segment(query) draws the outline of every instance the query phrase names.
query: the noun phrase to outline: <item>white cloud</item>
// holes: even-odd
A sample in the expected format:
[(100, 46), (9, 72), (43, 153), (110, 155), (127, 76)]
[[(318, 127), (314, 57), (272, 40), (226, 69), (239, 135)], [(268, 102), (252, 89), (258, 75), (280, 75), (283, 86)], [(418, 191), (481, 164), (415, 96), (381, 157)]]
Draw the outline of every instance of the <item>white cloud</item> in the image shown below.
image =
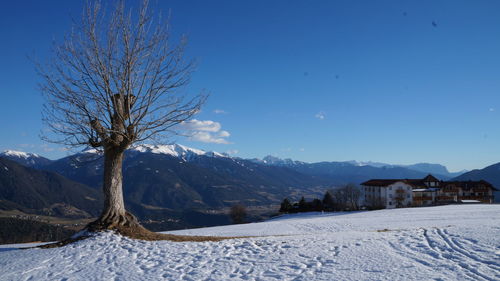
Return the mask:
[(51, 152), (55, 150), (54, 148), (49, 146), (50, 145), (45, 144), (41, 144), (43, 145), (40, 145), (40, 148), (45, 152)]
[(188, 133), (189, 138), (194, 141), (198, 141), (207, 143), (226, 144), (231, 144), (227, 139), (230, 135), (229, 131), (221, 130), (222, 126), (219, 122), (208, 120), (200, 120), (195, 119), (181, 123), (181, 125)]
[(34, 144), (27, 144), (23, 143), (25, 144), (19, 144), (19, 147), (23, 148), (27, 148), (32, 149), (36, 147)]
[(304, 148), (300, 148), (299, 150), (300, 152), (304, 152), (306, 150)]
[(216, 114), (226, 114), (228, 113), (224, 110), (220, 109), (215, 109), (213, 112)]
[(219, 137), (229, 137), (230, 135), (230, 133), (226, 131), (220, 131), (218, 134)]
[(318, 112), (315, 116), (317, 118), (321, 120), (324, 120), (326, 117), (326, 113), (322, 111)]
[(200, 120), (195, 119), (181, 123), (185, 130), (195, 131), (216, 132), (220, 131), (221, 127), (221, 124), (217, 122), (209, 120)]
[(495, 109), (493, 108), (489, 108), (490, 113), (491, 112), (495, 111)]
[(231, 155), (233, 155), (239, 153), (239, 151), (235, 149), (234, 150), (230, 150), (226, 151), (226, 154)]
[(194, 141), (198, 141), (207, 143), (226, 144), (231, 144), (226, 139), (214, 135), (209, 132), (200, 132), (202, 131), (194, 133), (190, 137), (190, 139)]

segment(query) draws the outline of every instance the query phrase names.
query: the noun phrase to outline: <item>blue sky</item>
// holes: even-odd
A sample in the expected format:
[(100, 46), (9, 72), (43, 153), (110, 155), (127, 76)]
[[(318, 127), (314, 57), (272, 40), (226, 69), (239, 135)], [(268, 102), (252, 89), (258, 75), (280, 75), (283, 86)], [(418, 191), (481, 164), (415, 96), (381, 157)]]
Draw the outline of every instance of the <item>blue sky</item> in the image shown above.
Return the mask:
[[(205, 138), (189, 139), (178, 137), (171, 140), (193, 147), (230, 153), (243, 158), (263, 157), (268, 154), (310, 162), (355, 160), (407, 164), (419, 162), (442, 163), (452, 170), (480, 168), (500, 161), (500, 1), (196, 1), (153, 1), (154, 10), (171, 11), (173, 36), (185, 34), (190, 38), (186, 56), (198, 60), (198, 68), (186, 92), (194, 93), (206, 90), (212, 95), (192, 126), (203, 130)], [(79, 19), (84, 1), (11, 1), (3, 3), (0, 12), (0, 91), (1, 98), (0, 150), (13, 149), (36, 152), (51, 158), (63, 157), (66, 153), (60, 147), (42, 142), (38, 136), (42, 127), (40, 112), (43, 101), (37, 89), (38, 78), (27, 56), (33, 56), (42, 61), (50, 57), (50, 47), (53, 40), (60, 42), (71, 25), (72, 18)], [(134, 7), (137, 1), (128, 1)]]

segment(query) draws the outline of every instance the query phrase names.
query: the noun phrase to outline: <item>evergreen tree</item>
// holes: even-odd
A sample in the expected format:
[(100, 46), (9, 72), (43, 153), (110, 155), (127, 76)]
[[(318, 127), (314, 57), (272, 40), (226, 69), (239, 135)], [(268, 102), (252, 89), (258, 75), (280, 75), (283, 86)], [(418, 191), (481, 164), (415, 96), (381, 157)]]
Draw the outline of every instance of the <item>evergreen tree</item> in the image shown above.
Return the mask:
[(326, 211), (333, 211), (335, 202), (334, 201), (333, 197), (329, 191), (327, 191), (324, 196), (323, 199), (322, 204), (323, 202), (323, 209)]
[(292, 205), (288, 199), (289, 198), (286, 198), (282, 201), (281, 206), (279, 212), (285, 213), (289, 213), (291, 211), (292, 207)]
[(302, 196), (299, 202), (299, 212), (303, 212), (307, 211), (307, 203), (304, 197), (305, 196)]
[(323, 206), (322, 201), (318, 199), (314, 199), (311, 204), (311, 211), (321, 211), (323, 210)]

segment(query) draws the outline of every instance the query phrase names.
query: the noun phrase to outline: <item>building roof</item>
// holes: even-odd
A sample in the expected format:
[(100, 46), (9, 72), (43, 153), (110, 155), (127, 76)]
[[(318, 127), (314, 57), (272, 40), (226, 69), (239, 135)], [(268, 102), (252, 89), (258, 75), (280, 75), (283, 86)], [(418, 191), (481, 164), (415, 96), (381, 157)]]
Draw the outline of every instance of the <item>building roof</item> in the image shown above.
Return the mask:
[(485, 186), (491, 188), (496, 191), (498, 191), (498, 189), (488, 182), (483, 180), (475, 181), (470, 180), (468, 181), (446, 181), (441, 184), (444, 186), (451, 185), (459, 187), (463, 189), (468, 189), (480, 187)]
[(428, 182), (439, 182), (440, 180), (434, 177), (434, 176), (430, 174), (429, 173), (426, 177), (421, 180), (421, 181)]
[(425, 183), (430, 182), (437, 182), (441, 181), (430, 174), (425, 177), (426, 178), (420, 179), (373, 179), (365, 182), (360, 185), (369, 186), (388, 186), (396, 182), (403, 182), (407, 184), (411, 185), (414, 187), (426, 187)]
[(459, 187), (463, 189), (469, 189), (484, 186), (489, 187), (495, 191), (499, 190), (488, 182), (483, 180), (475, 181), (441, 181), (430, 174), (422, 179), (372, 179), (364, 182), (360, 185), (367, 186), (371, 186), (386, 187), (397, 182), (402, 182), (412, 186), (413, 187), (419, 189), (429, 189), (426, 183), (431, 182), (439, 182), (439, 188), (445, 186), (449, 185), (453, 185)]
[(412, 185), (407, 179), (372, 179), (361, 184), (361, 185), (368, 186), (388, 186), (392, 184), (397, 182), (401, 182)]
[(415, 187), (420, 185), (415, 184), (415, 181), (420, 181), (422, 180), (396, 179), (375, 179), (367, 181), (366, 181), (360, 185), (369, 186), (388, 186), (394, 183), (398, 182), (402, 182)]

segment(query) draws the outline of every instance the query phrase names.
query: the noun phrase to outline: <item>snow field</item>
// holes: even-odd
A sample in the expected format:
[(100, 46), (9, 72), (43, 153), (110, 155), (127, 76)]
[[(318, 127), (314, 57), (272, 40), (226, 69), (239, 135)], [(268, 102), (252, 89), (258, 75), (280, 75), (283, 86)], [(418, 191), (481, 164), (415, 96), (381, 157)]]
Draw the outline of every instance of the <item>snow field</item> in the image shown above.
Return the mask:
[(500, 205), (466, 205), (388, 210), (338, 214), (309, 213), (285, 216), (261, 223), (217, 227), (168, 232), (184, 234), (234, 236), (239, 235), (257, 235), (263, 237), (233, 239), (220, 242), (187, 242), (177, 243), (165, 241), (151, 242), (128, 239), (111, 233), (103, 233), (82, 241), (61, 248), (0, 251), (0, 280), (500, 280)]

